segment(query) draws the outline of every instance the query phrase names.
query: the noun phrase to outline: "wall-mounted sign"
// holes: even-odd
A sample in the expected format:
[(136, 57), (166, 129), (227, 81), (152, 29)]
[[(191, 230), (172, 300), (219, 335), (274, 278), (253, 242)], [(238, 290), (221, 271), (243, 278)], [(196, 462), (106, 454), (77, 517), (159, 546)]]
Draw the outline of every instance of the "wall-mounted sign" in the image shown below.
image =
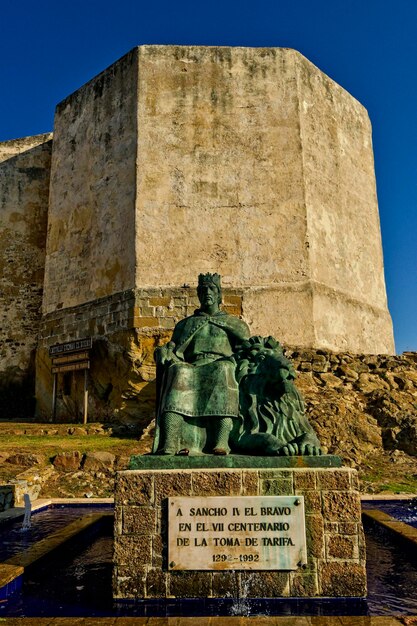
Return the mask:
[(55, 345), (49, 348), (49, 355), (52, 356), (62, 354), (66, 354), (74, 352), (78, 352), (84, 350), (88, 350), (92, 348), (92, 337), (86, 338)]
[(49, 348), (49, 355), (52, 360), (53, 388), (52, 395), (52, 417), (55, 421), (56, 411), (56, 405), (58, 378), (58, 374), (80, 371), (84, 370), (84, 399), (83, 422), (87, 424), (88, 398), (88, 371), (90, 367), (90, 358), (89, 351), (92, 347), (92, 338), (90, 337), (54, 345)]
[(53, 357), (52, 360), (53, 365), (60, 365), (70, 363), (87, 360), (89, 359), (89, 352), (77, 352), (79, 353), (70, 354), (65, 356)]
[(90, 361), (82, 361), (78, 362), (69, 363), (64, 365), (52, 366), (52, 372), (53, 374), (69, 372), (73, 371), (86, 370), (90, 368)]

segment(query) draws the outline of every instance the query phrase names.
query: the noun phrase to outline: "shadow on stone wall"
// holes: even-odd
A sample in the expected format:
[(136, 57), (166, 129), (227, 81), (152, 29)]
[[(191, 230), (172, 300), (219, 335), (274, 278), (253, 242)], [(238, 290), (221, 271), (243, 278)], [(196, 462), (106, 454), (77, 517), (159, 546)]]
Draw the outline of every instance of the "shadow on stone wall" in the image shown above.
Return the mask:
[(1, 363), (0, 382), (1, 394), (0, 415), (7, 411), (7, 417), (29, 411), (28, 416), (33, 415), (33, 364), (33, 351), (36, 347), (41, 313), (47, 227), (50, 167), (52, 144), (50, 133), (0, 143), (0, 345)]
[(6, 368), (6, 370), (0, 373), (0, 419), (5, 420), (12, 421), (32, 418), (35, 410), (35, 380), (33, 362), (31, 362), (30, 366), (26, 372), (15, 366)]

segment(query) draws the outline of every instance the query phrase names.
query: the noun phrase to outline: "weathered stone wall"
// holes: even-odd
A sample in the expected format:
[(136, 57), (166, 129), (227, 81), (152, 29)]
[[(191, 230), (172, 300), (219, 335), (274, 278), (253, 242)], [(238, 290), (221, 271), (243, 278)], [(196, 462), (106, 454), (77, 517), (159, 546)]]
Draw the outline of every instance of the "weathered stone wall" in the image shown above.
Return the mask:
[(34, 353), (40, 320), (44, 271), (52, 134), (47, 134), (4, 142), (0, 144), (0, 335), (0, 399), (2, 415), (13, 417), (33, 414), (33, 400)]
[[(234, 597), (273, 597), (366, 596), (365, 545), (361, 521), (361, 512), (356, 471), (344, 468), (340, 469), (245, 470), (183, 470), (125, 471), (118, 474), (115, 493), (115, 537), (113, 591), (115, 598), (163, 598), (224, 597), (226, 588)], [(289, 495), (304, 495), (306, 511), (307, 569), (292, 572), (274, 571), (213, 572), (209, 571), (168, 571), (167, 556), (167, 497)]]
[(225, 285), (236, 287), (267, 286), (298, 282), (308, 276), (308, 252), (305, 245), (306, 221), (297, 88), (296, 82), (298, 53), (283, 49), (226, 48), (183, 46), (142, 46), (140, 50), (139, 129), (137, 263), (137, 280), (139, 285), (148, 286), (157, 284), (175, 286), (184, 282), (194, 284), (198, 273), (215, 270), (222, 274)]
[(144, 46), (140, 48), (138, 191), (137, 274), (137, 286), (193, 284), (198, 271), (217, 271), (222, 274), (224, 285), (245, 290), (244, 312), (255, 334), (275, 334), (288, 343), (341, 350), (394, 353), (391, 319), (387, 310), (370, 125), (366, 110), (350, 95), (294, 50), (274, 49)]
[(44, 313), (78, 305), (125, 290), (194, 285), (199, 271), (219, 271), (225, 287), (242, 290), (242, 310), (254, 333), (275, 335), (290, 344), (374, 353), (394, 351), (391, 321), (387, 311), (369, 121), (365, 110), (358, 102), (294, 50), (183, 46), (140, 46), (58, 105), (56, 112), (44, 303)]
[(133, 51), (60, 103), (57, 107), (55, 117), (47, 248), (43, 309), (44, 314), (60, 308), (67, 308), (124, 290), (135, 286), (135, 221), (137, 122), (137, 49)]
[(299, 57), (298, 76), (300, 107), (300, 132), (303, 156), (303, 171), (308, 227), (308, 236), (314, 307), (313, 314), (316, 346), (363, 352), (372, 351), (372, 344), (379, 335), (378, 352), (393, 353), (393, 341), (390, 318), (387, 309), (379, 217), (375, 181), (371, 125), (366, 111), (363, 106), (306, 59)]
[(312, 293), (309, 281), (309, 262), (297, 81), (298, 53), (282, 49), (266, 49), (144, 46), (140, 49), (139, 62), (141, 81), (139, 105), (140, 146), (138, 168), (137, 284), (147, 286), (157, 284), (166, 285), (195, 284), (197, 273), (215, 270), (222, 274), (224, 285), (242, 289), (244, 293), (244, 315), (255, 333), (279, 335), (292, 342), (315, 346)]

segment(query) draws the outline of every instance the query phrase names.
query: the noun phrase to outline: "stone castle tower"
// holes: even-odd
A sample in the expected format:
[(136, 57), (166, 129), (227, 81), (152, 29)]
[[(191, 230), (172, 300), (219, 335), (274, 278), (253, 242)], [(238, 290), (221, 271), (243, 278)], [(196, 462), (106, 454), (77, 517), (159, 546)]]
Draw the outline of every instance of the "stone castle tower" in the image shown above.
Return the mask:
[[(275, 48), (139, 46), (56, 106), (54, 134), (0, 144), (0, 179), (3, 183), (0, 236), (6, 240), (0, 263), (7, 269), (12, 262), (21, 270), (17, 286), (4, 271), (0, 296), (3, 300), (2, 355), (10, 378), (28, 370), (36, 347), (36, 394), (39, 412), (49, 414), (52, 389), (51, 363), (48, 352), (50, 345), (91, 336), (90, 405), (97, 417), (119, 412), (120, 416), (149, 416), (153, 410), (153, 348), (168, 337), (176, 321), (195, 310), (195, 283), (199, 272), (215, 271), (222, 274), (226, 309), (244, 317), (255, 334), (274, 334), (283, 344), (367, 353), (394, 353), (392, 326), (387, 306), (370, 125), (365, 108), (294, 49)], [(81, 384), (76, 371), (58, 390), (58, 413), (77, 412), (77, 389)]]

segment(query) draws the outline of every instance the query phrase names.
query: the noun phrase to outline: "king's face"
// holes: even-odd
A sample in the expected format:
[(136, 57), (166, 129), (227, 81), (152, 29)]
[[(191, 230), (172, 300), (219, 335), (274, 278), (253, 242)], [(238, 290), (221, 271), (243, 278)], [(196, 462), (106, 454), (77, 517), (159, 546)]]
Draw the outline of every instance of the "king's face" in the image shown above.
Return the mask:
[(209, 307), (215, 304), (218, 304), (218, 299), (219, 293), (217, 288), (214, 284), (208, 283), (198, 286), (198, 295), (202, 308)]

